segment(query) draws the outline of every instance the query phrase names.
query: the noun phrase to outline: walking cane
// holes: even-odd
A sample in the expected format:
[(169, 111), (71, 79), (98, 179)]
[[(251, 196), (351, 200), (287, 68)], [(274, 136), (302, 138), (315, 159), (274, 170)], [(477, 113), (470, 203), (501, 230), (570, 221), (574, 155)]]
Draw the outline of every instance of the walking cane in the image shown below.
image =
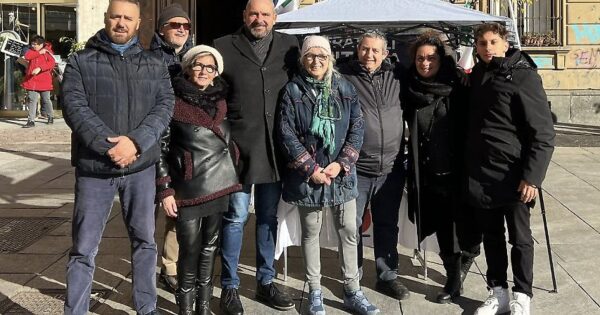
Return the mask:
[(553, 285), (553, 290), (549, 293), (558, 293), (557, 289), (557, 285), (554, 267), (553, 258), (551, 250), (551, 246), (550, 242), (546, 216), (545, 206), (541, 187), (538, 187), (538, 192), (539, 192), (541, 212), (542, 216), (547, 247), (549, 259), (551, 274)]

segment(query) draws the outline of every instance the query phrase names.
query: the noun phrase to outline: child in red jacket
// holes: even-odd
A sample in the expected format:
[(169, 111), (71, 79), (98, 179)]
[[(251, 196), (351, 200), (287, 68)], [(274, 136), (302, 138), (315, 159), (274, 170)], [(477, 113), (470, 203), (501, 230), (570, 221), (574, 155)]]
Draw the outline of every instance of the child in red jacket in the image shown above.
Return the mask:
[(41, 95), (42, 99), (42, 103), (48, 116), (48, 124), (53, 124), (53, 110), (50, 98), (50, 92), (53, 88), (52, 79), (52, 71), (56, 64), (50, 44), (45, 42), (45, 39), (41, 36), (37, 35), (32, 38), (31, 45), (32, 48), (25, 53), (24, 58), (29, 62), (24, 80), (21, 86), (27, 90), (29, 101), (28, 108), (29, 106), (28, 121), (22, 128), (29, 128), (35, 126), (34, 120), (35, 118), (39, 96)]

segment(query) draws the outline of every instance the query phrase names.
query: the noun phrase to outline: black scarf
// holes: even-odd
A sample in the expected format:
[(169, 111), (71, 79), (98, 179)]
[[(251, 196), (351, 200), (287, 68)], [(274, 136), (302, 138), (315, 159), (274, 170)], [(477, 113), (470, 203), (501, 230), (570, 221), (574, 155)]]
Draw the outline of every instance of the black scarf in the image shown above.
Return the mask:
[(419, 76), (414, 66), (411, 69), (408, 90), (408, 97), (413, 106), (419, 109), (432, 104), (441, 98), (449, 96), (452, 90), (452, 80), (446, 76), (441, 75), (438, 80), (425, 80)]
[(216, 104), (218, 100), (226, 98), (228, 87), (225, 81), (218, 75), (213, 81), (213, 85), (209, 86), (204, 90), (199, 89), (196, 85), (188, 80), (186, 76), (182, 74), (174, 78), (172, 82), (175, 95), (191, 105), (198, 106), (213, 118), (217, 111)]

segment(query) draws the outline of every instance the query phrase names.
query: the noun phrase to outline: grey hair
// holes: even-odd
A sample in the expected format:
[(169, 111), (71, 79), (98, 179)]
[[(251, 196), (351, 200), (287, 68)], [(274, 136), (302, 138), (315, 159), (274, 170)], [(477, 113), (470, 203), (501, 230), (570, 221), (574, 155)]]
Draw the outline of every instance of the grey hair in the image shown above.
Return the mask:
[(360, 46), (365, 38), (370, 38), (379, 39), (383, 41), (384, 45), (383, 50), (387, 50), (387, 48), (388, 44), (387, 39), (384, 33), (378, 30), (369, 30), (359, 36), (357, 48), (359, 46)]

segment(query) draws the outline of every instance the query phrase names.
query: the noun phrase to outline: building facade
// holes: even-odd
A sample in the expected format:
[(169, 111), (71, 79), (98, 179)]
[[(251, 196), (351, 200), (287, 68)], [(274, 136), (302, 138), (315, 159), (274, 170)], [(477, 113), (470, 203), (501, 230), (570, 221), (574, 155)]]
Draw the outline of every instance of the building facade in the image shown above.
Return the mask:
[[(522, 7), (513, 7), (522, 44), (522, 49), (530, 54), (538, 66), (550, 103), (552, 111), (558, 122), (587, 125), (600, 126), (600, 0), (529, 0)], [(506, 16), (510, 16), (507, 4), (511, 2), (507, 0), (478, 0), (475, 4), (478, 9), (487, 13)]]
[[(539, 68), (552, 110), (558, 122), (600, 126), (600, 0), (527, 0), (523, 6), (513, 6), (523, 50), (533, 57)], [(109, 0), (0, 0), (0, 16), (3, 30), (16, 30), (26, 42), (31, 35), (40, 34), (53, 43), (56, 54), (65, 59), (69, 51), (69, 46), (59, 41), (62, 36), (72, 38), (77, 42), (85, 41), (103, 26), (103, 15), (108, 5)], [(156, 20), (162, 8), (173, 3), (179, 3), (188, 12), (193, 21), (192, 35), (197, 43), (210, 44), (215, 38), (233, 32), (242, 25), (242, 14), (246, 0), (149, 0), (141, 1), (142, 17), (140, 36), (142, 43), (147, 46), (156, 27)], [(3, 90), (3, 109), (19, 109), (23, 93), (19, 93), (14, 66), (8, 70), (4, 64), (1, 68)], [(509, 4), (518, 1), (504, 0), (454, 0), (455, 5), (468, 6), (490, 14), (510, 16)], [(299, 0), (300, 7), (314, 4), (319, 0)], [(7, 85), (12, 85), (12, 95), (6, 95)]]

